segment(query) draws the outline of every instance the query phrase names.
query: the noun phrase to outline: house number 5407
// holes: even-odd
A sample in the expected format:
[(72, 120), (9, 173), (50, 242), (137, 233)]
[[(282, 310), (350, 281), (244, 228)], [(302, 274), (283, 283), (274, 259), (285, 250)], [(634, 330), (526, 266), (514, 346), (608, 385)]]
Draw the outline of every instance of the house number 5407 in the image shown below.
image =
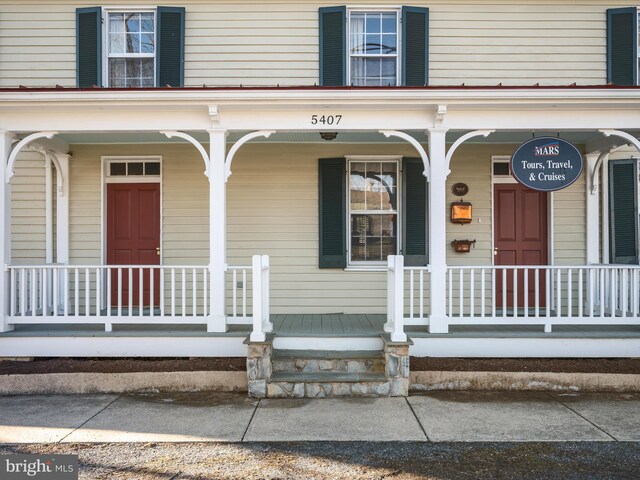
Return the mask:
[(324, 125), (338, 125), (342, 119), (342, 115), (317, 115), (315, 114), (311, 116), (311, 125), (317, 125), (319, 124)]

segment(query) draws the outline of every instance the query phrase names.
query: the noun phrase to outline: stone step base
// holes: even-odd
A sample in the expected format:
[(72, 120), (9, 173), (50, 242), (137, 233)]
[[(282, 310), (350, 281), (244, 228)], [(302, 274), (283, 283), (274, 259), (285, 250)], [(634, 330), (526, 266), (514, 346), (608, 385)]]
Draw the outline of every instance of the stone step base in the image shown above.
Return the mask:
[(385, 373), (385, 360), (383, 352), (379, 351), (330, 352), (314, 351), (276, 351), (272, 357), (272, 372), (302, 372), (306, 373), (321, 372), (362, 373)]
[(271, 381), (267, 385), (266, 396), (272, 398), (316, 398), (349, 396), (368, 397), (402, 396), (408, 387), (408, 379), (396, 379), (388, 380), (383, 373), (348, 373), (330, 372), (308, 373), (294, 372), (296, 373), (277, 372), (272, 375)]

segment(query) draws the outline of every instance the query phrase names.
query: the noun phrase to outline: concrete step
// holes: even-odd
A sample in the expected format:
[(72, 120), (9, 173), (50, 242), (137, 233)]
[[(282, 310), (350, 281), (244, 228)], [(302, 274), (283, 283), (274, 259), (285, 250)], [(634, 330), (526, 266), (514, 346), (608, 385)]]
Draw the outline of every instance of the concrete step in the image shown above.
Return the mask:
[(346, 351), (300, 350), (274, 350), (271, 360), (273, 372), (298, 372), (302, 373), (325, 372), (348, 373), (385, 373), (385, 361), (383, 352), (374, 350)]
[(349, 350), (345, 351), (341, 350), (300, 350), (278, 349), (274, 349), (272, 356), (272, 358), (283, 359), (314, 359), (318, 360), (335, 359), (371, 359), (384, 358), (384, 353), (380, 350)]
[(313, 383), (336, 382), (345, 382), (349, 383), (366, 382), (385, 382), (387, 379), (384, 373), (373, 373), (369, 372), (363, 373), (323, 372), (274, 372), (271, 377), (271, 382)]

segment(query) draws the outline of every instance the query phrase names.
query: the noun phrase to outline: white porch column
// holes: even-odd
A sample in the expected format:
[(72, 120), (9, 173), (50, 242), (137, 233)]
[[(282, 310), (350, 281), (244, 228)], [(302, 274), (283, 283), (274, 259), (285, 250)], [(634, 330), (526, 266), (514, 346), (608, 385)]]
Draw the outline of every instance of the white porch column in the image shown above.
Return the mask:
[(599, 154), (594, 153), (585, 155), (586, 161), (586, 256), (587, 265), (600, 263), (600, 244), (599, 221), (599, 192), (594, 187), (594, 177), (599, 174), (595, 169), (599, 158)]
[(227, 129), (213, 129), (208, 131), (210, 140), (209, 166), (210, 200), (209, 210), (210, 214), (210, 314), (207, 325), (207, 332), (225, 332), (227, 328), (226, 319), (225, 302), (226, 238), (226, 199), (225, 166)]
[(69, 161), (70, 155), (61, 153), (54, 153), (57, 160), (56, 168), (60, 169), (60, 175), (57, 175), (57, 192), (56, 199), (57, 203), (56, 234), (56, 263), (65, 264), (69, 264)]
[(448, 175), (448, 169), (446, 159), (446, 135), (447, 129), (441, 128), (435, 128), (428, 131), (428, 139), (429, 155), (431, 171), (429, 189), (429, 254), (430, 276), (430, 309), (429, 332), (434, 333), (448, 333), (448, 326), (446, 316), (446, 184), (446, 179)]
[(0, 274), (0, 332), (5, 332), (13, 330), (13, 326), (7, 323), (7, 315), (9, 314), (10, 302), (10, 289), (9, 274), (5, 269), (6, 266), (11, 264), (11, 186), (6, 177), (8, 161), (12, 146), (12, 136), (6, 131), (0, 131), (0, 158), (2, 162), (0, 166)]

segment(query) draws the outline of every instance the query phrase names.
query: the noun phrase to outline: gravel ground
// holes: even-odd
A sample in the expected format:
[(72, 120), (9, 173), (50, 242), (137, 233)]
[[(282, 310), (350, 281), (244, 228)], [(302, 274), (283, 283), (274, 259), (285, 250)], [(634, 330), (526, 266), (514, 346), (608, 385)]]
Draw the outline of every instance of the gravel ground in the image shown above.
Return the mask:
[(597, 442), (563, 443), (444, 443), (336, 442), (295, 442), (297, 443), (189, 444), (155, 443), (151, 444), (76, 444), (5, 445), (0, 447), (0, 454), (78, 453), (81, 466), (80, 479), (128, 480), (265, 479), (338, 479), (352, 480), (393, 478), (402, 480), (417, 479), (560, 479), (565, 480), (586, 479), (638, 479), (640, 470), (640, 443)]

